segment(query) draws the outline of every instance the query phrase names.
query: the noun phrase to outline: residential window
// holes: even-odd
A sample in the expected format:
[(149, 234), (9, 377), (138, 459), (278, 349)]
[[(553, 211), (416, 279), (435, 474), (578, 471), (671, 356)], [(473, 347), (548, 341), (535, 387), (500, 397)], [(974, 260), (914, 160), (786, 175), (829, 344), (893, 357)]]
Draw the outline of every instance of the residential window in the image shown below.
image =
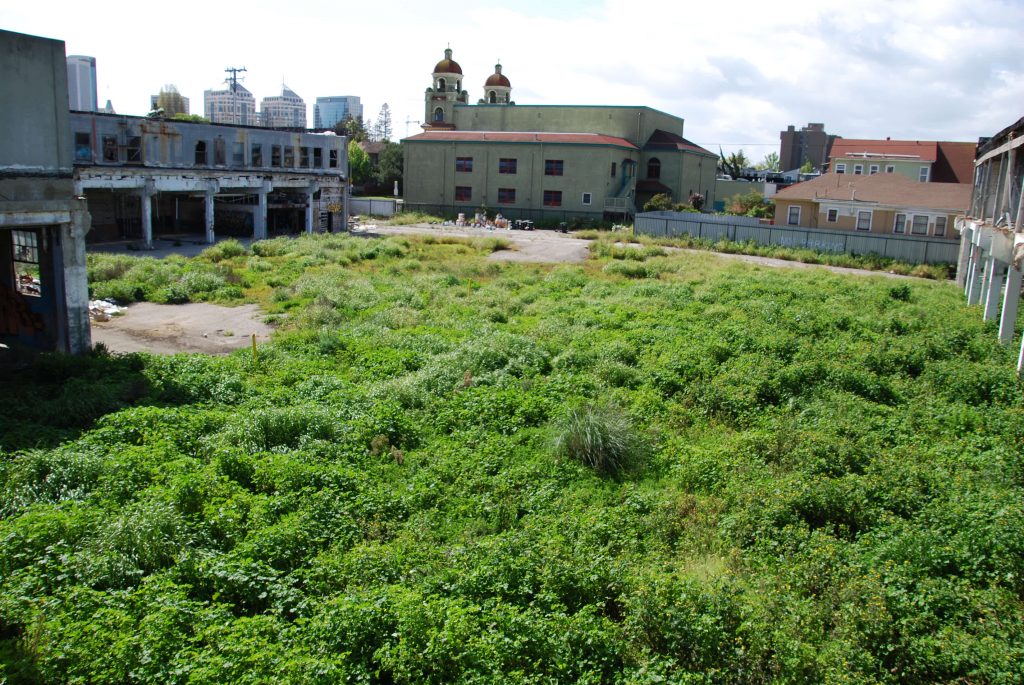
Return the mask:
[(796, 226), (800, 224), (800, 220), (801, 210), (800, 206), (790, 205), (788, 211), (788, 215), (787, 224)]
[(303, 168), (309, 168), (310, 164), (310, 148), (306, 146), (302, 146), (300, 149), (300, 166)]
[(18, 292), (24, 295), (41, 296), (40, 262), (38, 247), (38, 237), (35, 230), (11, 230), (11, 236), (13, 252), (12, 257), (14, 264), (15, 286)]
[(835, 166), (835, 172), (838, 174), (845, 174), (846, 170), (846, 164), (844, 163), (837, 163)]
[(471, 201), (472, 197), (472, 192), (471, 187), (465, 186), (455, 186), (455, 201), (466, 202)]
[(875, 164), (873, 164), (869, 166), (869, 175), (873, 175), (878, 173), (880, 169), (879, 165)]
[(329, 149), (329, 168), (337, 168), (338, 166), (339, 155), (338, 150), (334, 149)]
[(295, 148), (292, 146), (284, 146), (284, 160), (283, 164), (285, 168), (295, 168)]
[(498, 204), (513, 204), (516, 200), (516, 190), (513, 188), (498, 188)]
[(894, 173), (895, 171), (895, 166), (893, 165), (886, 165), (886, 173)]
[(75, 161), (92, 162), (91, 134), (86, 132), (75, 132)]
[(592, 193), (584, 192), (582, 195), (582, 205), (586, 206), (590, 206), (592, 203)]
[(860, 210), (857, 215), (857, 222), (856, 229), (862, 231), (871, 231), (872, 212), (869, 210)]
[(934, 233), (935, 236), (945, 236), (946, 233), (947, 217), (943, 216), (940, 216), (935, 218)]
[(854, 167), (854, 172), (853, 170), (854, 175), (862, 175), (863, 173), (863, 165), (861, 164), (855, 164)]
[(517, 159), (513, 158), (500, 158), (498, 168), (500, 174), (517, 174)]
[(911, 228), (911, 233), (915, 235), (927, 235), (928, 231), (928, 225), (929, 221), (927, 216), (923, 215), (914, 215)]
[(652, 179), (660, 179), (660, 160), (657, 158), (653, 158), (648, 161), (647, 170), (647, 178)]
[(827, 211), (827, 223), (836, 223), (838, 218), (838, 209), (834, 208), (828, 208)]
[(562, 176), (564, 171), (564, 160), (545, 160), (545, 175), (550, 176)]
[(226, 165), (226, 147), (224, 139), (221, 137), (217, 137), (214, 141), (214, 166), (222, 166)]
[(615, 178), (616, 176), (616, 163), (612, 161), (611, 166), (610, 177)]
[(906, 214), (898, 213), (895, 215), (893, 232), (897, 234), (904, 234), (906, 231)]
[(919, 182), (928, 182), (929, 178), (929, 166), (921, 166), (919, 170)]
[(282, 163), (282, 146), (278, 145), (271, 145), (271, 167), (281, 167)]
[(106, 135), (102, 137), (102, 151), (103, 161), (108, 162), (118, 162), (118, 148), (116, 136), (110, 135)]
[(240, 141), (236, 141), (233, 144), (232, 165), (239, 166), (245, 166), (244, 143)]
[(142, 140), (140, 136), (134, 136), (128, 138), (126, 149), (126, 163), (142, 164)]
[(473, 157), (456, 157), (455, 164), (455, 168), (456, 172), (472, 172), (473, 168)]
[(198, 141), (195, 146), (194, 153), (194, 164), (198, 166), (200, 165), (205, 166), (207, 163), (207, 147), (205, 141)]
[(562, 191), (557, 191), (545, 190), (543, 193), (543, 206), (562, 206)]
[(262, 154), (262, 145), (253, 143), (251, 146), (251, 166), (256, 167), (263, 167)]
[(313, 148), (313, 166), (318, 169), (323, 168), (323, 150), (320, 148)]

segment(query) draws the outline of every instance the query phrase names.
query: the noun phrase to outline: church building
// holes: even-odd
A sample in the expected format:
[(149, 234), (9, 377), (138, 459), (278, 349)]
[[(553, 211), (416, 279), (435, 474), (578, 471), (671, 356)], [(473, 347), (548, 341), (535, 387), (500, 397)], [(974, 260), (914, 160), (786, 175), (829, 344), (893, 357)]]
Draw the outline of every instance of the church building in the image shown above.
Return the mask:
[(707, 206), (713, 206), (718, 156), (683, 138), (683, 119), (643, 106), (517, 105), (512, 99), (512, 84), (499, 63), (483, 84), (483, 95), (476, 104), (470, 104), (462, 69), (452, 58), (452, 49), (445, 49), (444, 58), (434, 66), (431, 86), (426, 89), (423, 132), (404, 139), (404, 195), (406, 209), (450, 216), (460, 212), (472, 214), (482, 207), (510, 218), (540, 221), (579, 218), (622, 220), (635, 214), (654, 194), (669, 193), (675, 202), (686, 202), (693, 193), (704, 195)]

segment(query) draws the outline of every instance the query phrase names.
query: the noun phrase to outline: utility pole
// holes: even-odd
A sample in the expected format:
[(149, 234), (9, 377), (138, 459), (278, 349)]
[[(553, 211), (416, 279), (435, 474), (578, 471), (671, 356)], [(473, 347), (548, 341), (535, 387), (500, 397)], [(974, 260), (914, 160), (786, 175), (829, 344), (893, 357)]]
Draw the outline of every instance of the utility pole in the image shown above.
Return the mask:
[(233, 93), (237, 90), (238, 80), (238, 73), (247, 71), (245, 67), (237, 68), (230, 67), (225, 69), (225, 73), (231, 73), (231, 77), (227, 79), (230, 84), (230, 88)]
[(412, 124), (418, 124), (421, 122), (418, 120), (412, 120), (408, 117), (404, 122), (406, 126), (406, 136), (408, 136), (409, 132), (409, 125)]

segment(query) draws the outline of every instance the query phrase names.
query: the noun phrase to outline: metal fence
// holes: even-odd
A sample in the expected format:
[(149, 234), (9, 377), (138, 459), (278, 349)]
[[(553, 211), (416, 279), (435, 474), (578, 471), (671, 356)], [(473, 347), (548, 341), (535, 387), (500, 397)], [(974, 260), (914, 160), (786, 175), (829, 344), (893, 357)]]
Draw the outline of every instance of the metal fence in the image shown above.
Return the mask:
[(917, 236), (888, 236), (841, 231), (771, 225), (754, 218), (705, 214), (666, 212), (647, 212), (636, 215), (634, 230), (635, 234), (656, 237), (672, 237), (685, 235), (714, 242), (725, 239), (737, 242), (751, 241), (759, 245), (773, 245), (855, 255), (874, 254), (909, 263), (957, 263), (959, 244), (956, 240)]
[(362, 198), (352, 197), (349, 201), (349, 211), (350, 215), (360, 215), (389, 217), (401, 211), (401, 200)]

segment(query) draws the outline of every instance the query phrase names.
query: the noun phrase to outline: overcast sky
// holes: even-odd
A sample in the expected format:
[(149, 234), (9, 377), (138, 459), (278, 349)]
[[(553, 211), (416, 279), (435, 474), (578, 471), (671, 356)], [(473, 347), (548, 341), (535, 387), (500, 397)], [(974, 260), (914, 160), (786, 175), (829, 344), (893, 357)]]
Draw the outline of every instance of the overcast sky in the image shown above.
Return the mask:
[(992, 135), (1024, 115), (1024, 61), (1020, 49), (1024, 12), (1023, 0), (803, 0), (776, 2), (645, 0), (518, 0), (514, 2), (358, 2), (312, 0), (227, 2), (182, 0), (154, 3), (37, 0), (5, 3), (0, 10), (0, 28), (61, 39), (68, 53), (96, 56), (100, 106), (109, 98), (118, 113), (142, 115), (163, 83), (174, 83), (191, 101), (191, 112), (203, 114), (203, 90), (222, 87), (225, 67), (247, 67), (244, 84), (257, 98), (280, 93), (282, 81), (306, 100), (310, 127), (316, 96), (359, 95), (366, 119), (374, 120), (383, 102), (391, 107), (396, 138), (418, 132), (432, 70), (449, 43), (465, 75), (464, 87), (473, 103), (483, 96), (483, 83), (499, 58), (519, 104), (645, 105), (685, 118), (684, 136), (713, 150), (743, 148), (755, 162), (779, 146), (779, 130), (823, 121), (828, 132), (846, 137), (976, 141), (979, 136)]

